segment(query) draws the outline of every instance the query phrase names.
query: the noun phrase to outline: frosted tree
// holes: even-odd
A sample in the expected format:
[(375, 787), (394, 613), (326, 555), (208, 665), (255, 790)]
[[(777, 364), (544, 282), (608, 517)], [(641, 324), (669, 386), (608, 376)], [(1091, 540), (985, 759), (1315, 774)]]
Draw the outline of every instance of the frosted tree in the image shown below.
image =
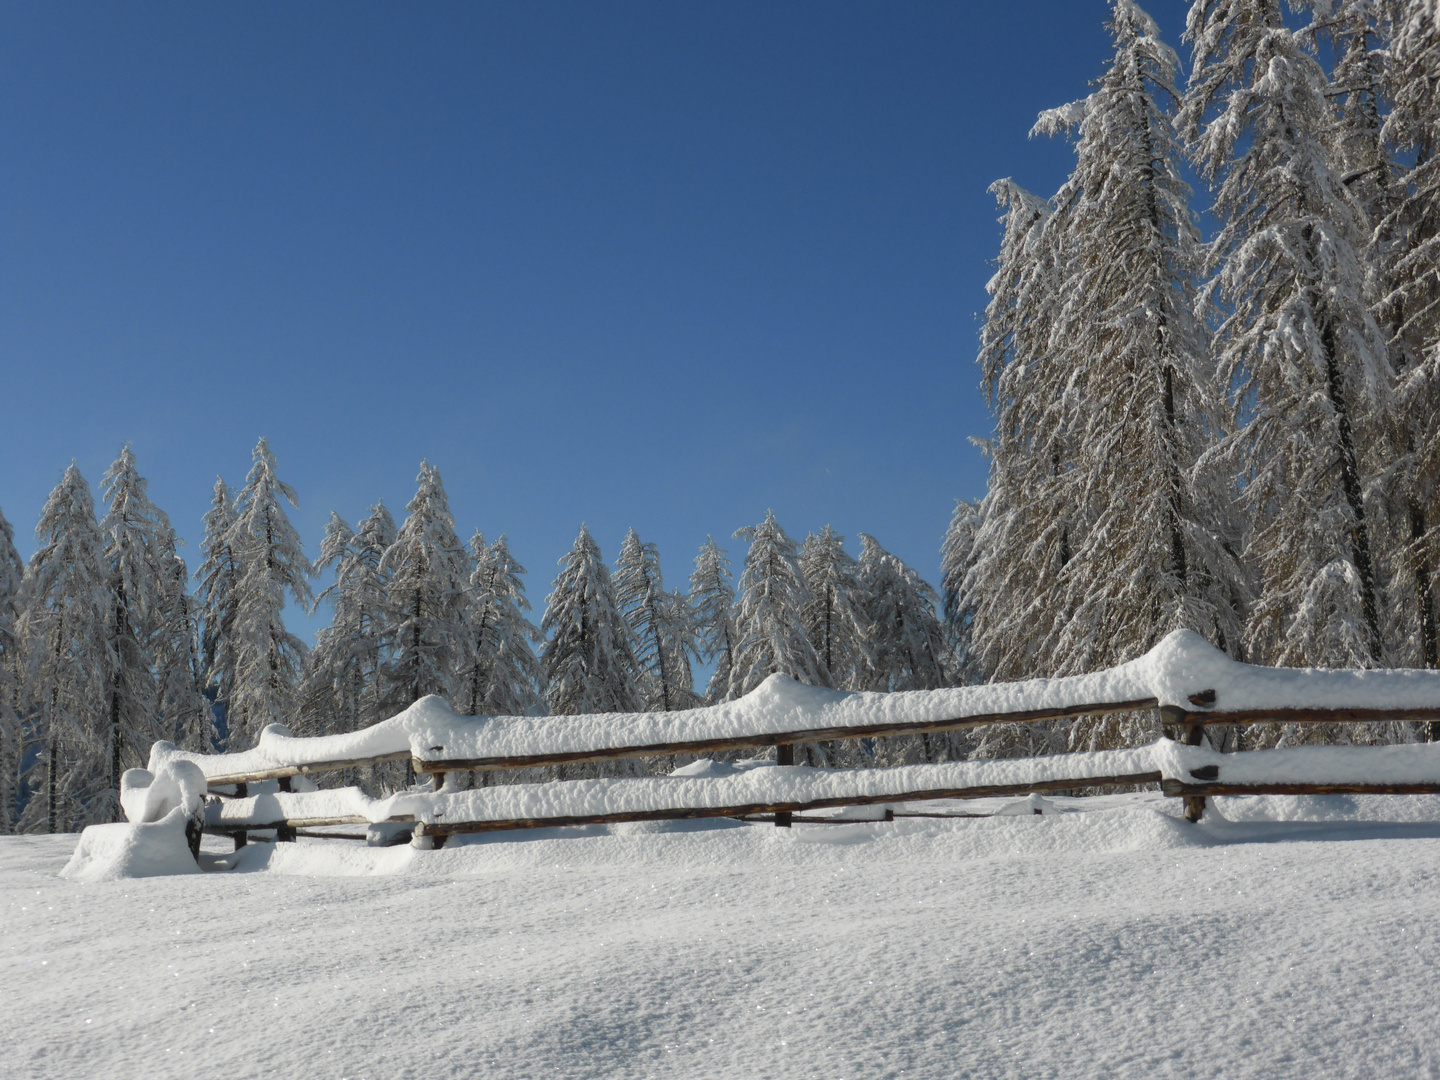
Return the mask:
[(799, 566), (809, 595), (800, 612), (805, 632), (814, 648), (830, 686), (852, 690), (861, 688), (869, 657), (868, 627), (857, 585), (858, 565), (844, 549), (844, 538), (827, 525), (820, 533), (809, 534), (800, 547)]
[(282, 617), (287, 595), (304, 607), (313, 601), (309, 580), (314, 574), (297, 533), (284, 511), (283, 502), (299, 505), (294, 490), (276, 476), (274, 455), (265, 439), (260, 438), (253, 453), (254, 463), (235, 501), (235, 517), (227, 538), (237, 572), (233, 628), (234, 685), (228, 704), (228, 746), (233, 749), (249, 748), (268, 723), (294, 723), (296, 688), (304, 663), (305, 644), (287, 630)]
[(973, 654), (972, 629), (974, 613), (966, 592), (966, 582), (974, 563), (977, 537), (983, 522), (982, 503), (957, 498), (956, 507), (944, 538), (941, 550), (942, 590), (942, 615), (947, 631), (951, 653), (955, 658), (954, 680), (961, 686), (979, 682), (983, 676), (978, 658)]
[(1214, 212), (1221, 227), (1209, 249), (1210, 279), (1200, 305), (1214, 323), (1214, 349), (1221, 383), (1232, 388), (1232, 434), (1222, 441), (1214, 456), (1243, 478), (1242, 498), (1250, 520), (1244, 558), (1258, 576), (1258, 593), (1244, 628), (1245, 651), (1253, 659), (1269, 663), (1368, 666), (1384, 661), (1376, 562), (1364, 500), (1363, 452), (1378, 443), (1377, 418), (1389, 377), (1383, 340), (1366, 305), (1360, 249), (1368, 239), (1362, 212), (1329, 156), (1335, 122), (1324, 71), (1281, 17), (1277, 0), (1199, 0), (1190, 10), (1187, 35), (1194, 47), (1194, 68), (1178, 119), (1203, 175), (1217, 185)]
[[(1228, 518), (1230, 475), (1195, 467), (1217, 436), (1219, 408), (1204, 330), (1192, 313), (1199, 246), (1181, 170), (1182, 150), (1171, 123), (1179, 59), (1159, 38), (1155, 23), (1129, 0), (1116, 0), (1110, 24), (1115, 49), (1109, 68), (1086, 100), (1041, 114), (1035, 133), (1076, 130), (1076, 168), (1053, 202), (1062, 209), (1045, 222), (1050, 244), (1061, 253), (1059, 298), (1053, 307), (1047, 367), (1060, 379), (1046, 393), (1069, 443), (1068, 462), (1047, 508), (1086, 524), (1082, 533), (1072, 533), (1042, 645), (1052, 674), (1066, 675), (1105, 668), (1141, 655), (1174, 628), (1193, 629), (1222, 646), (1238, 642), (1242, 577), (1231, 551), (1239, 536)], [(1150, 737), (1150, 731), (1122, 733), (1106, 731), (1104, 745)]]
[[(1403, 166), (1389, 165), (1388, 198), (1371, 237), (1369, 256), (1377, 318), (1386, 336), (1396, 379), (1390, 430), (1393, 459), (1379, 478), (1391, 539), (1388, 545), (1393, 647), (1396, 663), (1440, 667), (1440, 622), (1436, 613), (1435, 578), (1440, 569), (1440, 156), (1440, 112), (1435, 91), (1440, 82), (1440, 30), (1421, 4), (1396, 0), (1385, 5), (1383, 50), (1377, 50), (1382, 57), (1382, 94), (1391, 104), (1383, 123), (1381, 142), (1398, 149)], [(1431, 725), (1431, 739), (1440, 738), (1440, 725)]]
[(233, 546), (235, 515), (233, 494), (222, 479), (216, 478), (211, 508), (203, 518), (204, 536), (201, 545), (202, 562), (196, 571), (198, 612), (201, 629), (201, 662), (206, 681), (222, 709), (228, 711), (234, 692), (236, 670), (234, 627), (242, 567)]
[(919, 574), (885, 549), (870, 535), (861, 533), (862, 549), (858, 564), (858, 583), (872, 637), (871, 653), (862, 675), (866, 689), (884, 691), (934, 689), (947, 685), (949, 653), (945, 632), (937, 608), (940, 596)]
[(540, 655), (546, 687), (546, 701), (552, 714), (569, 714), (635, 711), (639, 706), (634, 674), (636, 665), (629, 641), (630, 631), (617, 605), (612, 582), (598, 546), (583, 523), (572, 548), (560, 561), (561, 571), (554, 581), (540, 627), (546, 638)]
[(696, 621), (698, 643), (702, 661), (716, 665), (705, 692), (705, 703), (715, 703), (726, 698), (735, 664), (736, 633), (733, 613), (734, 593), (727, 551), (720, 546), (708, 535), (696, 558), (690, 581), (689, 602)]
[(199, 604), (187, 591), (188, 569), (177, 550), (178, 540), (172, 531), (161, 540), (163, 602), (159, 615), (155, 652), (156, 697), (159, 727), (165, 737), (185, 749), (200, 753), (213, 752), (217, 735), (213, 710), (205, 692), (206, 680), (199, 639)]
[(110, 595), (108, 641), (111, 663), (106, 691), (108, 783), (105, 797), (112, 817), (119, 818), (119, 782), (122, 769), (143, 765), (152, 742), (170, 735), (159, 724), (159, 690), (154, 667), (169, 612), (174, 534), (167, 516), (148, 497), (146, 480), (138, 474), (134, 454), (127, 444), (101, 480), (108, 511), (100, 523)]
[[(867, 661), (860, 675), (863, 690), (890, 691), (933, 689), (948, 685), (950, 656), (946, 631), (937, 609), (940, 596), (918, 573), (885, 549), (871, 536), (861, 533), (862, 548), (858, 564), (858, 592), (863, 599), (865, 619), (870, 628), (871, 640)], [(960, 756), (967, 740), (944, 733), (923, 733), (878, 741), (876, 748), (877, 761), (884, 764), (947, 760)]]
[(464, 621), (467, 584), (471, 569), (468, 556), (459, 538), (438, 469), (423, 461), (417, 479), (417, 492), (406, 508), (408, 516), (381, 561), (381, 569), (390, 575), (387, 606), (388, 708), (397, 712), (427, 694), (437, 694), (457, 705), (462, 699), (457, 677), (467, 644)]
[(32, 788), (44, 793), (28, 802), (20, 827), (64, 831), (106, 819), (109, 809), (103, 799), (108, 770), (107, 750), (108, 714), (106, 704), (113, 663), (108, 643), (112, 604), (103, 543), (89, 486), (73, 463), (48, 498), (36, 529), (38, 546), (27, 567), (20, 630), (27, 658), (23, 699), (40, 752), (29, 773)]
[(13, 527), (0, 511), (0, 833), (13, 832), (18, 806), (20, 770), (25, 748), (21, 718), (21, 692), (25, 669), (19, 629), (23, 564), (13, 541)]
[(694, 691), (689, 658), (697, 650), (689, 602), (665, 590), (656, 545), (642, 542), (632, 527), (623, 540), (613, 576), (616, 603), (631, 631), (633, 652), (637, 666), (637, 687), (644, 708), (661, 711), (689, 708), (699, 703)]
[(1060, 288), (1061, 261), (1054, 242), (1058, 229), (1046, 226), (1056, 214), (1052, 204), (1003, 179), (990, 188), (1006, 211), (998, 266), (987, 287), (990, 298), (981, 332), (982, 385), (997, 422), (994, 437), (986, 443), (991, 462), (988, 488), (965, 590), (976, 649), (988, 677), (1009, 680), (1052, 674), (1053, 660), (1044, 644), (1063, 619), (1061, 575), (1076, 546), (1083, 541), (1083, 526), (1067, 503), (1067, 476), (1077, 452), (1064, 420), (1064, 390), (1071, 374), (1058, 364), (1050, 347)]
[(474, 564), (467, 594), (466, 625), (468, 641), (465, 670), (461, 672), (461, 690), (464, 699), (463, 710), (471, 715), (524, 715), (540, 710), (541, 669), (533, 646), (541, 641), (540, 631), (526, 616), (531, 609), (522, 578), (526, 571), (511, 554), (505, 535), (488, 545), (477, 530), (471, 541), (470, 550)]
[(383, 651), (382, 643), (386, 635), (390, 573), (381, 566), (384, 555), (398, 536), (392, 516), (382, 504), (376, 504), (355, 532), (333, 512), (322, 543), (318, 570), (334, 568), (334, 582), (317, 597), (317, 604), (328, 601), (333, 607), (332, 623), (317, 634), (316, 645), (307, 658), (307, 674), (302, 687), (302, 709), (307, 730), (335, 732), (358, 730), (385, 718), (381, 707)]
[(827, 679), (815, 650), (806, 635), (801, 614), (809, 597), (798, 563), (796, 545), (779, 524), (771, 510), (762, 523), (737, 530), (735, 536), (750, 542), (741, 575), (735, 609), (736, 644), (727, 697), (733, 699), (745, 695), (772, 674), (783, 674), (810, 685), (826, 685)]

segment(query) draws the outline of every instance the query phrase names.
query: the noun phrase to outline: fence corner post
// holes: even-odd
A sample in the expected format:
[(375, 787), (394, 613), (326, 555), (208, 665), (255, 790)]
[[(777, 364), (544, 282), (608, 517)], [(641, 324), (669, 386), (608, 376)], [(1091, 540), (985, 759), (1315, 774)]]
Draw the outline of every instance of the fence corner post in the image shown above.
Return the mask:
[[(1188, 795), (1184, 797), (1185, 818), (1192, 823), (1199, 822), (1203, 816), (1206, 808), (1206, 797), (1202, 795)], [(1184, 736), (1184, 744), (1192, 746), (1200, 746), (1203, 738), (1203, 725), (1191, 723), (1186, 725)]]

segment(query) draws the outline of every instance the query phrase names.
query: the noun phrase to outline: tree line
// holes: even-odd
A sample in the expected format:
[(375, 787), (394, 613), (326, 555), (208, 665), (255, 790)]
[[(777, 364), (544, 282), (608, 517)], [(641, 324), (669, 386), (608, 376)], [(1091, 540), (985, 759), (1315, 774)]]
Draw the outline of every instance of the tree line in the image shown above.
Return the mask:
[[(1427, 5), (1403, 0), (1318, 0), (1281, 7), (1278, 0), (1195, 0), (1188, 13), (1189, 72), (1135, 3), (1115, 0), (1109, 25), (1115, 51), (1086, 98), (1041, 114), (1031, 134), (1071, 136), (1075, 167), (1054, 197), (1042, 198), (1005, 179), (992, 186), (1004, 213), (1002, 241), (984, 317), (978, 361), (997, 428), (982, 444), (991, 466), (985, 499), (959, 505), (945, 542), (944, 594), (952, 617), (966, 622), (983, 675), (999, 680), (1089, 671), (1137, 657), (1173, 628), (1191, 628), (1236, 658), (1265, 665), (1436, 667), (1440, 657), (1434, 583), (1440, 552), (1440, 62), (1440, 35)], [(1144, 737), (1152, 721), (1141, 719), (992, 733), (987, 753), (1115, 746)], [(1246, 745), (1339, 737), (1338, 731), (1255, 730)], [(1209, 238), (1202, 237), (1188, 176), (1197, 172), (1208, 189)], [(1419, 732), (1375, 728), (1360, 737), (1407, 740)]]
[[(22, 566), (9, 523), (0, 515), (0, 825), (7, 830), (66, 830), (117, 817), (120, 772), (145, 763), (151, 743), (164, 738), (196, 752), (248, 749), (270, 723), (299, 736), (353, 731), (392, 716), (426, 694), (439, 694), (459, 713), (487, 715), (561, 714), (679, 710), (741, 697), (775, 671), (835, 689), (939, 688), (958, 677), (961, 655), (938, 614), (936, 590), (867, 534), (856, 559), (830, 527), (796, 544), (772, 514), (735, 534), (749, 544), (737, 584), (727, 551), (710, 537), (698, 552), (687, 589), (666, 588), (657, 547), (629, 531), (611, 568), (585, 525), (561, 563), (538, 627), (531, 619), (524, 574), (504, 537), (460, 539), (438, 469), (424, 462), (401, 524), (379, 503), (354, 527), (333, 513), (313, 563), (285, 511), (297, 495), (277, 474), (274, 454), (261, 438), (241, 490), (217, 480), (193, 584), (168, 516), (152, 503), (128, 445), (102, 478), (103, 516), (76, 465), (68, 468), (42, 510), (34, 556)], [(334, 613), (311, 648), (286, 629), (282, 613), (289, 602)], [(839, 764), (855, 761), (855, 748), (811, 747), (809, 760)], [(400, 773), (383, 771), (365, 779), (392, 787), (404, 782)], [(706, 686), (693, 683), (696, 664), (714, 666)], [(328, 570), (333, 582), (318, 594), (311, 583)], [(940, 741), (916, 744), (930, 755), (947, 752)]]

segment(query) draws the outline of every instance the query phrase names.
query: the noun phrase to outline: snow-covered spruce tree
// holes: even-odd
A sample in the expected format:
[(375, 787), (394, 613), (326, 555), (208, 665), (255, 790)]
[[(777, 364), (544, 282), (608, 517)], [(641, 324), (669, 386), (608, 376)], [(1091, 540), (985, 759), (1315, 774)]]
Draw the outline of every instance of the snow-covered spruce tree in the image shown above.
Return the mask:
[[(1174, 628), (1194, 629), (1222, 647), (1238, 644), (1243, 579), (1232, 552), (1239, 538), (1230, 517), (1230, 476), (1195, 466), (1218, 435), (1219, 402), (1202, 327), (1192, 312), (1199, 248), (1181, 169), (1182, 150), (1171, 124), (1179, 59), (1160, 39), (1154, 22), (1129, 0), (1116, 0), (1110, 25), (1115, 50), (1109, 68), (1086, 100), (1041, 114), (1034, 131), (1045, 134), (1075, 128), (1076, 168), (1053, 201), (1061, 209), (1046, 222), (1053, 247), (1061, 252), (1060, 294), (1051, 325), (1050, 361), (1066, 374), (1058, 414), (1072, 453), (1056, 497), (1072, 516), (1086, 523), (1057, 579), (1059, 601), (1042, 647), (1053, 674), (1068, 675), (1105, 668), (1138, 657)], [(1148, 741), (1155, 735), (1150, 717), (1139, 716), (1071, 726), (1075, 748), (1097, 749)]]
[(239, 584), (242, 568), (233, 545), (233, 530), (235, 519), (234, 496), (223, 480), (216, 477), (211, 508), (203, 519), (204, 535), (201, 545), (202, 561), (195, 574), (198, 584), (196, 596), (201, 627), (200, 647), (202, 668), (207, 685), (222, 711), (227, 714), (234, 694), (236, 662), (234, 628)]
[(868, 628), (857, 581), (858, 565), (844, 549), (844, 538), (827, 525), (821, 532), (808, 534), (800, 547), (799, 566), (809, 595), (800, 612), (805, 632), (814, 648), (830, 686), (852, 690), (861, 689), (870, 658)]
[(112, 606), (102, 540), (88, 483), (73, 462), (48, 498), (36, 530), (38, 546), (26, 569), (20, 630), (27, 659), (23, 706), (41, 753), (28, 773), (35, 796), (30, 799), (19, 825), (25, 830), (65, 831), (107, 819), (108, 806), (102, 800), (108, 772), (106, 695), (113, 665), (108, 643)]
[(736, 645), (727, 698), (732, 699), (745, 695), (772, 674), (784, 674), (809, 685), (824, 686), (827, 680), (816, 651), (806, 635), (801, 613), (809, 597), (798, 563), (796, 544), (784, 531), (770, 510), (761, 524), (739, 528), (734, 535), (750, 542), (741, 575), (735, 609)]
[(696, 651), (692, 616), (687, 602), (664, 589), (657, 547), (652, 543), (642, 543), (632, 527), (623, 540), (612, 578), (617, 604), (630, 629), (632, 650), (637, 666), (637, 688), (643, 708), (666, 712), (698, 705), (690, 669), (690, 656)]
[(525, 614), (531, 610), (522, 578), (526, 571), (511, 554), (505, 535), (488, 545), (478, 531), (472, 537), (470, 551), (475, 564), (467, 594), (466, 625), (468, 644), (465, 669), (461, 673), (462, 710), (471, 715), (525, 715), (541, 709), (541, 669), (533, 646), (542, 640), (540, 632)]
[(583, 523), (571, 551), (560, 560), (561, 571), (554, 581), (540, 627), (546, 638), (541, 651), (541, 665), (546, 685), (545, 696), (551, 714), (570, 714), (636, 711), (640, 705), (635, 679), (636, 664), (629, 642), (629, 628), (616, 603), (612, 582), (599, 548)]
[[(1390, 431), (1394, 457), (1377, 485), (1383, 497), (1390, 538), (1385, 550), (1389, 557), (1391, 640), (1396, 664), (1440, 667), (1440, 621), (1436, 609), (1436, 578), (1440, 571), (1440, 155), (1440, 103), (1440, 30), (1420, 3), (1393, 0), (1383, 5), (1382, 93), (1391, 106), (1383, 122), (1382, 142), (1398, 150), (1402, 166), (1391, 165), (1387, 198), (1371, 239), (1369, 259), (1378, 320), (1388, 340), (1390, 360), (1396, 376)], [(1440, 725), (1431, 725), (1430, 738), (1440, 738)]]
[(953, 681), (959, 685), (968, 685), (980, 682), (984, 675), (973, 649), (972, 630), (974, 611), (965, 592), (965, 582), (974, 563), (976, 540), (983, 521), (983, 502), (956, 499), (956, 506), (942, 544), (941, 552), (942, 588), (942, 615), (947, 633), (950, 651), (954, 658)]
[(286, 629), (282, 616), (287, 594), (306, 607), (313, 601), (309, 581), (314, 573), (297, 533), (283, 509), (282, 500), (298, 506), (295, 491), (276, 476), (274, 456), (266, 439), (260, 438), (253, 453), (254, 463), (235, 501), (235, 518), (227, 536), (237, 571), (233, 629), (234, 685), (228, 705), (228, 747), (235, 751), (253, 746), (263, 728), (271, 723), (294, 724), (296, 685), (304, 665), (305, 644)]
[(719, 547), (711, 535), (707, 537), (696, 558), (690, 581), (689, 602), (695, 617), (701, 658), (706, 663), (714, 662), (715, 668), (704, 695), (705, 703), (712, 704), (724, 699), (727, 695), (734, 664), (736, 637), (733, 608), (734, 593), (727, 551)]
[(0, 511), (0, 834), (13, 832), (18, 809), (20, 769), (24, 754), (24, 744), (19, 695), (23, 684), (24, 664), (19, 628), (23, 564), (13, 541), (13, 527)]
[(108, 641), (111, 663), (106, 691), (108, 783), (104, 795), (112, 821), (119, 819), (119, 782), (122, 769), (142, 766), (154, 741), (170, 736), (159, 724), (159, 688), (156, 676), (156, 661), (171, 598), (174, 533), (167, 516), (147, 496), (147, 481), (138, 474), (134, 454), (126, 444), (101, 481), (108, 510), (100, 523), (110, 595)]
[(206, 681), (199, 640), (199, 604), (186, 590), (190, 572), (177, 550), (179, 542), (172, 531), (161, 541), (163, 601), (154, 650), (157, 693), (158, 726), (166, 738), (187, 750), (199, 753), (213, 753), (217, 734), (213, 709), (205, 693)]
[[(949, 684), (950, 656), (946, 631), (937, 611), (940, 596), (920, 575), (886, 550), (872, 536), (861, 533), (862, 548), (858, 564), (859, 589), (871, 638), (868, 661), (862, 673), (863, 689), (886, 692), (893, 691), (935, 689)], [(951, 760), (961, 755), (967, 740), (944, 733), (924, 733), (914, 736), (878, 740), (876, 747), (877, 760), (888, 765), (917, 761)]]
[[(976, 652), (988, 677), (1006, 681), (1053, 674), (1052, 658), (1043, 646), (1064, 617), (1060, 576), (1075, 547), (1084, 540), (1082, 525), (1067, 502), (1067, 475), (1077, 454), (1063, 421), (1064, 391), (1072, 373), (1061, 368), (1052, 354), (1050, 333), (1059, 300), (1060, 261), (1053, 242), (1058, 230), (1045, 226), (1055, 213), (1052, 205), (1004, 179), (991, 187), (1006, 212), (998, 267), (987, 286), (990, 296), (981, 333), (982, 384), (997, 422), (993, 438), (986, 443), (991, 461), (988, 488), (965, 589)], [(1014, 745), (1013, 752), (1045, 752), (1023, 730), (1012, 727), (1012, 734), (1028, 737)]]
[(332, 623), (318, 633), (315, 646), (307, 658), (307, 669), (301, 692), (303, 725), (306, 730), (326, 733), (358, 730), (385, 718), (381, 707), (383, 656), (390, 574), (380, 567), (384, 554), (395, 541), (397, 532), (392, 516), (382, 504), (376, 504), (355, 532), (334, 512), (323, 537), (318, 570), (334, 567), (334, 583), (317, 597), (317, 604), (328, 600), (334, 609)]
[(1357, 253), (1367, 240), (1362, 212), (1331, 160), (1335, 119), (1324, 71), (1281, 17), (1278, 0), (1197, 0), (1189, 14), (1187, 37), (1194, 45), (1194, 69), (1178, 118), (1202, 174), (1217, 185), (1214, 213), (1222, 227), (1208, 249), (1211, 278), (1200, 299), (1214, 324), (1213, 346), (1221, 382), (1232, 388), (1234, 432), (1219, 445), (1214, 457), (1243, 477), (1242, 498), (1250, 520), (1244, 558), (1258, 578), (1258, 593), (1243, 630), (1246, 654), (1260, 663), (1371, 666), (1384, 661), (1375, 553), (1364, 501), (1366, 452), (1381, 443), (1377, 428), (1389, 376), (1383, 340), (1365, 302), (1363, 266)]
[(417, 493), (406, 507), (408, 516), (381, 561), (381, 569), (390, 576), (386, 612), (387, 634), (384, 645), (389, 654), (387, 707), (390, 712), (400, 711), (425, 695), (438, 694), (455, 706), (463, 702), (457, 678), (467, 643), (465, 621), (466, 588), (471, 569), (469, 558), (459, 538), (438, 469), (423, 461), (417, 479)]

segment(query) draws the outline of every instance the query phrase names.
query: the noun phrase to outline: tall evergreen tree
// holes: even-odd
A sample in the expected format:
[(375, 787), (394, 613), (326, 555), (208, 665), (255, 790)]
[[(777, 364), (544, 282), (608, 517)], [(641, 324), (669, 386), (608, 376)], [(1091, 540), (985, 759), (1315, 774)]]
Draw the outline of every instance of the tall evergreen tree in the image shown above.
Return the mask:
[(976, 543), (983, 520), (982, 503), (957, 498), (956, 507), (942, 543), (942, 614), (948, 634), (951, 652), (955, 659), (955, 681), (962, 686), (979, 682), (983, 677), (983, 671), (973, 646), (973, 610), (966, 589), (966, 582), (975, 563)]
[(702, 661), (716, 665), (705, 692), (704, 700), (708, 705), (726, 699), (734, 666), (737, 638), (733, 614), (734, 592), (727, 551), (719, 547), (711, 535), (707, 537), (696, 558), (690, 581), (689, 603), (696, 619), (697, 639)]
[(740, 580), (735, 612), (736, 644), (728, 694), (730, 700), (745, 695), (772, 674), (783, 674), (810, 685), (825, 685), (827, 681), (821, 662), (805, 632), (801, 613), (809, 597), (798, 563), (796, 545), (779, 524), (771, 510), (762, 523), (737, 530), (735, 536), (750, 542)]
[(844, 689), (861, 689), (869, 659), (869, 633), (857, 582), (858, 565), (844, 549), (844, 538), (827, 525), (820, 533), (809, 534), (800, 547), (799, 565), (809, 597), (800, 611), (805, 631), (821, 663), (828, 685)]
[(20, 770), (25, 748), (22, 725), (20, 696), (24, 677), (24, 661), (20, 636), (21, 590), (24, 566), (13, 541), (13, 528), (0, 511), (0, 834), (13, 831), (18, 810)]
[(254, 463), (235, 502), (235, 519), (229, 531), (229, 544), (238, 572), (233, 626), (234, 678), (233, 696), (228, 703), (228, 744), (231, 749), (249, 748), (268, 723), (294, 723), (296, 686), (303, 667), (305, 644), (286, 628), (282, 617), (287, 595), (304, 607), (313, 602), (309, 580), (314, 574), (299, 537), (284, 511), (282, 499), (297, 507), (295, 491), (276, 476), (274, 456), (266, 439), (260, 438), (253, 453)]
[(1389, 376), (1383, 340), (1365, 302), (1363, 268), (1358, 253), (1367, 240), (1362, 209), (1339, 175), (1330, 154), (1335, 120), (1324, 71), (1281, 17), (1278, 0), (1196, 0), (1190, 11), (1187, 34), (1194, 47), (1194, 69), (1178, 118), (1203, 175), (1217, 185), (1214, 213), (1222, 226), (1208, 252), (1213, 276), (1201, 298), (1213, 319), (1219, 378), (1233, 389), (1234, 434), (1222, 442), (1218, 456), (1240, 474), (1250, 522), (1245, 558), (1257, 573), (1259, 592), (1244, 629), (1248, 656), (1270, 663), (1369, 666), (1384, 661), (1375, 552), (1365, 505), (1365, 451), (1378, 444), (1377, 419)]
[(871, 629), (872, 647), (863, 676), (865, 689), (883, 691), (934, 689), (947, 685), (949, 653), (944, 629), (937, 610), (939, 595), (919, 574), (885, 549), (870, 535), (861, 533), (862, 549), (858, 564), (859, 586), (864, 600), (866, 620)]
[(418, 490), (407, 506), (407, 518), (383, 558), (380, 568), (390, 574), (387, 611), (389, 663), (389, 708), (397, 712), (427, 694), (438, 694), (458, 706), (463, 700), (457, 677), (467, 644), (464, 620), (467, 584), (471, 569), (468, 556), (457, 534), (438, 469), (423, 461), (417, 478)]
[(333, 606), (333, 622), (318, 633), (315, 647), (309, 655), (302, 695), (306, 729), (331, 732), (358, 730), (384, 719), (382, 707), (383, 642), (386, 637), (390, 571), (381, 568), (384, 554), (396, 540), (397, 531), (392, 517), (383, 504), (376, 504), (355, 532), (333, 512), (322, 543), (319, 570), (334, 566), (334, 583), (317, 597), (317, 603), (329, 600)]
[(30, 799), (21, 822), (22, 828), (44, 827), (48, 832), (64, 831), (106, 819), (108, 809), (102, 798), (108, 770), (106, 693), (114, 665), (107, 645), (112, 608), (102, 540), (88, 483), (73, 462), (48, 498), (36, 530), (38, 546), (26, 569), (25, 600), (20, 626), (28, 663), (23, 697), (41, 753), (31, 771), (32, 783), (44, 796)]
[(997, 422), (994, 437), (984, 444), (992, 464), (966, 590), (976, 648), (987, 676), (1003, 681), (1053, 674), (1053, 660), (1044, 644), (1065, 617), (1061, 576), (1084, 532), (1067, 501), (1067, 475), (1077, 454), (1064, 417), (1065, 389), (1071, 373), (1059, 365), (1050, 348), (1063, 268), (1054, 240), (1060, 230), (1048, 224), (1057, 212), (1052, 205), (1004, 179), (991, 187), (1005, 211), (1001, 252), (991, 280), (979, 355), (984, 390)]
[(638, 668), (637, 686), (644, 708), (661, 711), (689, 708), (697, 704), (689, 658), (696, 650), (692, 616), (686, 598), (665, 591), (656, 545), (642, 542), (632, 527), (623, 540), (613, 577), (617, 605), (631, 630), (633, 652)]
[(205, 693), (206, 683), (205, 670), (200, 650), (198, 601), (186, 591), (190, 572), (177, 550), (179, 541), (171, 530), (161, 541), (163, 605), (160, 612), (155, 650), (158, 726), (164, 737), (191, 752), (207, 753), (214, 752), (217, 734), (213, 709)]
[(244, 568), (234, 548), (235, 499), (224, 479), (216, 478), (211, 508), (204, 517), (204, 537), (201, 544), (202, 561), (195, 574), (198, 584), (196, 595), (201, 632), (201, 664), (206, 682), (220, 707), (227, 715), (233, 698), (236, 679), (235, 624), (240, 578)]
[(1109, 68), (1086, 100), (1040, 115), (1037, 133), (1077, 129), (1075, 170), (1053, 201), (1060, 209), (1044, 225), (1059, 256), (1059, 301), (1054, 305), (1047, 364), (1066, 379), (1050, 391), (1071, 448), (1069, 463), (1054, 491), (1062, 514), (1085, 522), (1057, 579), (1058, 603), (1046, 612), (1049, 632), (1042, 646), (1054, 674), (1072, 674), (1107, 667), (1142, 654), (1174, 628), (1192, 628), (1223, 646), (1238, 640), (1242, 578), (1231, 551), (1239, 538), (1227, 517), (1229, 476), (1195, 466), (1217, 435), (1218, 404), (1203, 329), (1192, 313), (1199, 244), (1181, 171), (1182, 150), (1172, 125), (1178, 57), (1161, 41), (1154, 21), (1129, 0), (1116, 0), (1110, 25), (1115, 49)]
[(468, 585), (466, 622), (468, 641), (466, 668), (462, 673), (461, 690), (465, 700), (463, 710), (471, 715), (524, 715), (540, 709), (541, 669), (533, 647), (542, 640), (540, 632), (525, 614), (531, 610), (522, 578), (526, 571), (511, 554), (504, 534), (488, 546), (477, 530), (471, 541), (471, 553), (475, 566)]
[(119, 819), (119, 778), (124, 768), (142, 765), (154, 740), (170, 735), (159, 726), (159, 693), (155, 667), (169, 606), (174, 534), (167, 516), (148, 497), (146, 480), (138, 474), (134, 454), (127, 444), (101, 480), (108, 509), (100, 524), (110, 593), (108, 645), (111, 663), (106, 691), (108, 783), (105, 796), (111, 818)]
[[(1381, 57), (1381, 91), (1390, 104), (1379, 141), (1399, 151), (1401, 164), (1377, 166), (1390, 180), (1368, 251), (1378, 320), (1387, 338), (1391, 363), (1396, 375), (1390, 435), (1395, 457), (1379, 480), (1392, 540), (1387, 546), (1395, 654), (1398, 663), (1430, 667), (1440, 666), (1440, 621), (1436, 609), (1436, 578), (1440, 573), (1440, 155), (1440, 110), (1436, 89), (1440, 84), (1440, 28), (1419, 3), (1392, 0), (1382, 6), (1383, 48), (1366, 51), (1367, 72), (1376, 53)], [(1431, 738), (1440, 738), (1440, 725), (1432, 725)]]
[(561, 570), (553, 584), (540, 627), (546, 638), (540, 655), (546, 686), (546, 698), (551, 714), (570, 714), (636, 711), (640, 704), (634, 677), (636, 666), (629, 639), (629, 628), (617, 606), (612, 581), (597, 545), (583, 523), (571, 551), (560, 560)]

